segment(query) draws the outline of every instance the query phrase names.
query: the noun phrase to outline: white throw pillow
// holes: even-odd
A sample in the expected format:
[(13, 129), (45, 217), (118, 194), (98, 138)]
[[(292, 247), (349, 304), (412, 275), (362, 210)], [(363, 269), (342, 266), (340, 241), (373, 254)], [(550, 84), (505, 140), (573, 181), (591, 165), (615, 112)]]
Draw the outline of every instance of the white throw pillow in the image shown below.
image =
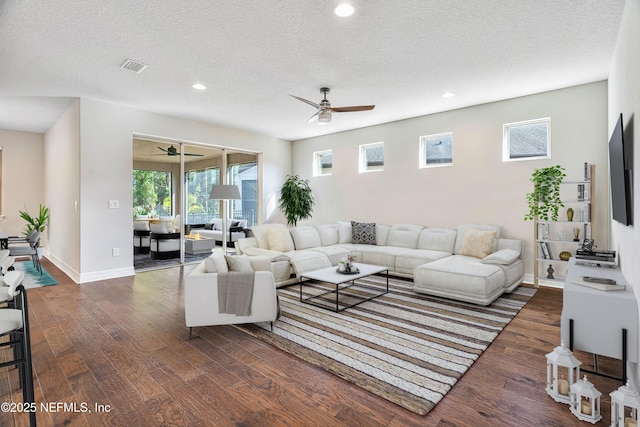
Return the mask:
[(153, 233), (167, 233), (166, 227), (164, 222), (159, 222), (161, 223), (154, 223), (150, 224), (150, 231)]
[(148, 231), (150, 230), (149, 223), (146, 221), (135, 221), (133, 225), (133, 229), (135, 230), (142, 231)]
[(217, 251), (205, 259), (205, 269), (207, 273), (225, 273), (229, 271), (225, 257), (223, 253)]
[(269, 249), (276, 251), (282, 252), (286, 252), (291, 251), (294, 249), (292, 240), (289, 231), (286, 227), (272, 226), (267, 226), (267, 237), (269, 245)]
[(492, 251), (494, 240), (496, 236), (496, 231), (489, 231), (474, 229), (467, 229), (465, 232), (460, 252), (461, 255), (471, 256), (478, 258), (484, 258), (489, 255)]

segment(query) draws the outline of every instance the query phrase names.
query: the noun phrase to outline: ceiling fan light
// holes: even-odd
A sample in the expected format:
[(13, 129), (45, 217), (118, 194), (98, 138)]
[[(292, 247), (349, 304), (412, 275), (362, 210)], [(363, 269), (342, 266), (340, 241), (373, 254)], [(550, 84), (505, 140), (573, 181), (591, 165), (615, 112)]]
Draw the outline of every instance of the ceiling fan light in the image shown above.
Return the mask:
[(326, 123), (330, 122), (332, 120), (332, 116), (331, 112), (327, 111), (320, 111), (318, 115), (318, 122), (323, 124)]

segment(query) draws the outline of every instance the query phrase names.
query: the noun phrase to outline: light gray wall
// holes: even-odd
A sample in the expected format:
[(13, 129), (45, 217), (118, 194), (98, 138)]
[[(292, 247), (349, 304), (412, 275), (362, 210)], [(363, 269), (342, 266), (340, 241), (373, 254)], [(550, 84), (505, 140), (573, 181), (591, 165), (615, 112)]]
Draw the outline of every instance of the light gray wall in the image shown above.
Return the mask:
[[(81, 98), (79, 102), (79, 113), (75, 115), (79, 121), (79, 156), (62, 132), (47, 138), (47, 149), (51, 153), (60, 153), (56, 161), (62, 161), (63, 156), (77, 156), (80, 162), (76, 165), (63, 162), (61, 167), (51, 163), (63, 177), (55, 179), (53, 170), (48, 174), (55, 182), (48, 186), (47, 201), (56, 196), (56, 204), (65, 215), (57, 225), (60, 235), (54, 243), (52, 235), (52, 260), (77, 282), (85, 282), (133, 274), (132, 227), (132, 142), (134, 134), (209, 144), (219, 146), (232, 147), (264, 153), (263, 200), (265, 211), (265, 221), (279, 221), (280, 217), (272, 209), (273, 202), (286, 175), (291, 172), (291, 142), (242, 131), (152, 113), (89, 99)], [(74, 205), (75, 200), (79, 200), (79, 233), (77, 242), (73, 241), (78, 220), (67, 213)], [(80, 188), (77, 196), (71, 191), (60, 191), (57, 184)], [(109, 209), (109, 200), (119, 200), (120, 209)], [(112, 248), (120, 248), (120, 257), (112, 257)], [(69, 250), (63, 250), (64, 245), (75, 246)], [(77, 172), (62, 169), (69, 167)], [(77, 262), (75, 252), (80, 254)], [(74, 173), (78, 173), (74, 184)], [(69, 240), (65, 233), (70, 233)]]
[[(2, 146), (2, 209), (0, 213), (6, 215), (5, 221), (0, 222), (0, 231), (10, 235), (20, 235), (26, 223), (19, 216), (18, 211), (26, 209), (32, 214), (37, 214), (40, 203), (45, 204), (43, 183), (44, 179), (44, 138), (41, 134), (0, 129), (0, 146)], [(46, 245), (46, 234), (43, 238), (43, 244)]]
[[(485, 223), (501, 225), (503, 237), (523, 239), (526, 243), (526, 272), (531, 276), (533, 269), (533, 223), (523, 221), (526, 208), (525, 195), (533, 189), (529, 178), (534, 169), (559, 164), (566, 168), (569, 181), (582, 179), (584, 162), (594, 163), (596, 167), (596, 200), (601, 200), (595, 207), (596, 228), (594, 232), (599, 244), (606, 247), (608, 240), (607, 169), (607, 148), (603, 143), (607, 138), (607, 85), (605, 81), (570, 88), (451, 111), (295, 142), (293, 150), (294, 173), (309, 179), (317, 202), (310, 223), (325, 223), (340, 220), (356, 220), (386, 224), (415, 223), (433, 227), (455, 228), (462, 223)], [(510, 162), (502, 162), (503, 123), (551, 117), (552, 159)], [(418, 169), (419, 136), (453, 131), (453, 166)], [(358, 173), (358, 145), (384, 141), (385, 168), (383, 172)], [(313, 177), (313, 151), (333, 150), (332, 176)], [(347, 115), (335, 114), (333, 120), (349, 120)]]
[(44, 184), (46, 201), (50, 211), (49, 244), (47, 248), (47, 257), (62, 269), (66, 271), (79, 271), (81, 255), (80, 238), (80, 221), (81, 207), (79, 203), (80, 186), (79, 175), (81, 158), (80, 153), (80, 101), (78, 98), (45, 134), (45, 175)]
[(611, 221), (612, 248), (618, 251), (621, 269), (625, 278), (633, 288), (636, 296), (640, 295), (640, 264), (637, 260), (640, 252), (640, 188), (640, 149), (638, 143), (640, 139), (640, 124), (639, 120), (640, 108), (640, 0), (627, 0), (619, 32), (609, 80), (609, 107), (608, 124), (609, 134), (613, 129), (620, 113), (623, 113), (625, 143), (633, 144), (633, 195), (634, 203), (633, 226), (625, 226), (615, 221)]

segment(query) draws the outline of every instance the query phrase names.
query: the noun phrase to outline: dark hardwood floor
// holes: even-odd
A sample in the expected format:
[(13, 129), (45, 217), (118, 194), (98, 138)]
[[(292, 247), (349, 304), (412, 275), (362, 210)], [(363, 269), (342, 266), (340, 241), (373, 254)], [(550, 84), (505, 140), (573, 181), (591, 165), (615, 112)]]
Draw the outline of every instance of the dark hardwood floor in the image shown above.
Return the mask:
[[(554, 402), (545, 392), (546, 370), (545, 354), (559, 344), (559, 322), (562, 300), (561, 290), (542, 288), (430, 414), (425, 417), (414, 414), (240, 332), (231, 326), (196, 328), (192, 340), (184, 323), (183, 298), (183, 277), (194, 266), (178, 267), (141, 273), (136, 276), (77, 285), (45, 259), (42, 265), (61, 283), (56, 286), (29, 290), (38, 425), (43, 426), (436, 426), (557, 426), (581, 425), (565, 405)], [(17, 387), (17, 370), (3, 368), (0, 372), (0, 402), (21, 402), (21, 392)], [(602, 426), (609, 425), (610, 402), (609, 393), (619, 386), (619, 382), (590, 375), (591, 380), (602, 393)], [(0, 412), (0, 426), (29, 425), (26, 414)], [(601, 366), (618, 369), (618, 362), (601, 359)], [(580, 359), (587, 365), (591, 356), (581, 354)]]

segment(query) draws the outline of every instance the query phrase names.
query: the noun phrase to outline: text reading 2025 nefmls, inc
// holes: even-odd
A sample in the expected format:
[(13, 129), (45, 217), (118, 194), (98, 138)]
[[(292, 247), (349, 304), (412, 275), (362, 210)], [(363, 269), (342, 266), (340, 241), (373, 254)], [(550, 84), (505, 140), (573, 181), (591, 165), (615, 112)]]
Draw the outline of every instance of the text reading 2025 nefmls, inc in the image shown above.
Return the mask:
[(109, 413), (112, 409), (111, 405), (96, 403), (92, 404), (85, 402), (46, 402), (34, 403), (12, 402), (2, 402), (0, 405), (0, 412), (10, 413), (19, 412), (34, 412), (59, 413), (89, 413), (93, 412), (102, 413)]

